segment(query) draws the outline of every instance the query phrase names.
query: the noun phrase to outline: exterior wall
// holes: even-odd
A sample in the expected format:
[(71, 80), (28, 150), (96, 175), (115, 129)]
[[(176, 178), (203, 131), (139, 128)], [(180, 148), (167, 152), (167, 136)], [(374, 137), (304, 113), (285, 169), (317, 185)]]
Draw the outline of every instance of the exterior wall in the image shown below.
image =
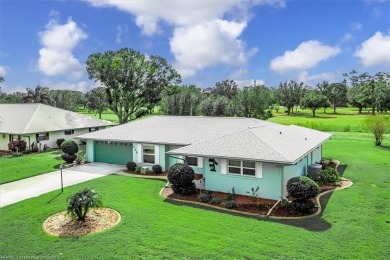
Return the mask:
[(233, 186), (236, 194), (247, 195), (247, 193), (252, 187), (256, 188), (259, 185), (259, 197), (276, 200), (280, 199), (281, 193), (281, 184), (282, 180), (281, 173), (281, 168), (275, 164), (267, 163), (262, 163), (261, 166), (262, 174), (261, 178), (249, 176), (242, 176), (230, 174), (223, 174), (221, 170), (222, 164), (220, 159), (215, 159), (218, 164), (215, 168), (216, 172), (211, 172), (208, 163), (208, 158), (203, 158), (203, 164), (205, 183), (205, 189), (208, 190), (218, 191), (227, 193), (228, 191), (232, 192)]
[(9, 136), (9, 134), (0, 134), (0, 150), (8, 150)]
[(128, 143), (120, 142), (94, 141), (94, 161), (101, 162), (124, 165), (131, 160), (133, 156), (132, 151), (132, 144)]
[(143, 160), (143, 144), (141, 143), (134, 143), (133, 145), (133, 149), (132, 154), (133, 162), (137, 163), (138, 166), (146, 167), (150, 170), (151, 170), (153, 165), (158, 164), (161, 166), (163, 171), (166, 171), (167, 165), (167, 161), (165, 151), (166, 153), (166, 145), (152, 144), (145, 144), (148, 145), (153, 145), (155, 149), (155, 163), (144, 163)]
[(322, 145), (319, 146), (319, 147), (312, 151), (313, 157), (313, 163), (318, 162), (320, 162), (322, 158)]
[(310, 153), (306, 156), (295, 165), (285, 166), (283, 168), (283, 196), (285, 197), (288, 195), (286, 185), (288, 180), (294, 177), (299, 176), (305, 176), (307, 172), (307, 165), (311, 164), (311, 153)]
[(87, 161), (90, 162), (95, 162), (95, 141), (91, 140), (87, 140), (86, 147), (86, 153)]

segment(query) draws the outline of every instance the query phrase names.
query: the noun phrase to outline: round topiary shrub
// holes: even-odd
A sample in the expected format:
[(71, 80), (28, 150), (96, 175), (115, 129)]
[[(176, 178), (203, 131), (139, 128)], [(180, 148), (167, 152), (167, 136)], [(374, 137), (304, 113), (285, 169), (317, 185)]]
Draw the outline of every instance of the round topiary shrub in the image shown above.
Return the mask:
[(172, 189), (174, 193), (184, 195), (188, 195), (196, 193), (196, 188), (194, 182), (193, 184), (194, 176), (194, 170), (189, 166), (185, 164), (178, 163), (170, 167), (168, 171), (168, 175), (167, 176), (168, 180), (171, 184)]
[(152, 171), (156, 174), (161, 174), (162, 170), (162, 167), (159, 165), (153, 165), (152, 167)]
[(318, 184), (316, 183), (311, 179), (305, 176), (301, 176), (297, 177), (294, 177), (290, 179), (287, 183), (287, 190), (289, 194), (293, 197), (297, 199), (306, 199), (315, 197), (319, 194), (320, 190)]
[(131, 161), (127, 163), (126, 166), (129, 171), (135, 171), (135, 170), (137, 166), (138, 165), (134, 162), (131, 162)]
[(65, 140), (61, 145), (61, 148), (63, 152), (67, 154), (72, 155), (76, 154), (78, 152), (79, 148), (78, 144), (72, 139), (67, 139), (69, 140)]
[(64, 161), (68, 163), (72, 163), (77, 159), (77, 155), (73, 154), (74, 155), (64, 154), (62, 155), (61, 156), (61, 157)]
[(57, 143), (58, 148), (61, 148), (62, 143), (66, 140), (62, 138), (61, 138), (56, 140), (56, 145)]
[(291, 204), (294, 209), (303, 213), (310, 213), (311, 211), (315, 206), (314, 202), (310, 199), (296, 199), (292, 201)]

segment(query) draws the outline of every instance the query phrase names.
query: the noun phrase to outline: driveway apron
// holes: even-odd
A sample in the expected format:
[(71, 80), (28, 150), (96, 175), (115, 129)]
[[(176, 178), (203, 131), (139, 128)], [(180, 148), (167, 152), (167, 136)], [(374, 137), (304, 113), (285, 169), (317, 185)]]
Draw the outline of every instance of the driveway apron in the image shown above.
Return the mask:
[[(0, 208), (29, 198), (36, 197), (41, 195), (61, 188), (61, 177), (60, 170), (32, 177), (0, 185)], [(121, 165), (101, 163), (89, 163), (87, 164), (63, 169), (63, 186), (65, 187), (88, 181), (94, 179), (106, 176), (111, 174), (118, 173), (124, 170), (125, 166)]]

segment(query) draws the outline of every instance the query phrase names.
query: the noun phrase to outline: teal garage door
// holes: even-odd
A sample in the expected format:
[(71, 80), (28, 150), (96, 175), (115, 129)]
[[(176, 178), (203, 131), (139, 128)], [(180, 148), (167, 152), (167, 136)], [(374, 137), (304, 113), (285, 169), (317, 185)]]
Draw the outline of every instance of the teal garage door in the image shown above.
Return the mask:
[(101, 162), (115, 164), (120, 164), (124, 165), (128, 162), (133, 160), (132, 157), (132, 144), (128, 143), (117, 142), (97, 141), (95, 141), (95, 161), (97, 162)]

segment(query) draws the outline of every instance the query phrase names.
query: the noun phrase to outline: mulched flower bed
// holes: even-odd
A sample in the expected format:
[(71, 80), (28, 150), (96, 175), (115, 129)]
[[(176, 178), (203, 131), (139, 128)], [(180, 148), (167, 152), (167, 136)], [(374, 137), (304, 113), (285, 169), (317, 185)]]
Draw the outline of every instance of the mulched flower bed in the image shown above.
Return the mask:
[[(266, 215), (270, 208), (278, 201), (260, 198), (254, 202), (250, 196), (239, 195), (235, 195), (235, 199), (239, 208), (234, 208), (234, 210), (242, 212), (262, 215)], [(316, 206), (311, 212), (307, 213), (302, 213), (297, 211), (292, 208), (290, 204), (283, 203), (279, 203), (273, 210), (270, 216), (283, 217), (298, 217), (310, 215), (316, 212), (318, 207), (317, 202), (315, 198), (313, 198), (313, 202), (314, 202)], [(210, 203), (208, 202), (199, 202), (198, 197), (202, 192), (198, 189), (196, 194), (186, 196), (173, 193), (172, 189), (168, 187), (165, 187), (162, 193), (163, 196), (168, 198), (186, 201), (190, 201), (195, 202), (206, 205), (211, 205)], [(214, 195), (222, 201), (218, 205), (213, 205), (220, 208), (224, 208), (224, 198), (226, 198), (227, 193), (217, 192), (213, 192)], [(320, 193), (337, 188), (337, 186), (329, 185), (321, 185), (320, 188)], [(341, 183), (341, 187), (346, 186), (350, 184), (350, 180), (343, 180)], [(289, 197), (287, 199), (291, 201), (293, 199)]]
[(167, 176), (167, 173), (165, 172), (159, 173), (161, 174), (156, 174), (152, 171), (149, 171), (145, 174), (139, 173), (133, 172), (135, 171), (124, 170), (123, 172), (136, 175), (143, 176)]

